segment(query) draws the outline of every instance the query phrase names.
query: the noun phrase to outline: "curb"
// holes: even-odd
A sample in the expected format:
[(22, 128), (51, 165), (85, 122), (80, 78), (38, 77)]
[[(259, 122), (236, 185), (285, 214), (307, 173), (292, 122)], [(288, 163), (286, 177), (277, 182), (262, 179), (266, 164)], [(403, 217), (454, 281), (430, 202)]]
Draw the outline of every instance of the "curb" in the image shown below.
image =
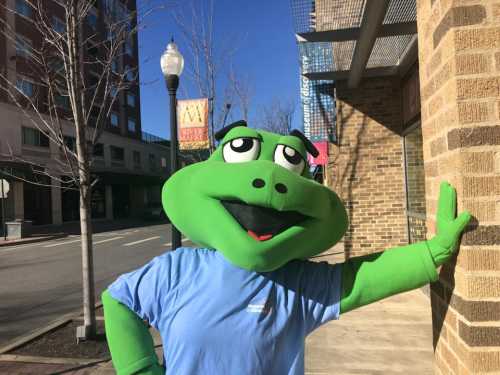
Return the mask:
[(21, 245), (33, 243), (46, 241), (63, 238), (68, 237), (68, 234), (61, 234), (57, 235), (53, 235), (49, 236), (32, 238), (32, 239), (28, 238), (25, 240), (20, 240), (6, 241), (0, 242), (0, 248), (5, 247)]
[(70, 358), (48, 357), (32, 356), (24, 355), (20, 355), (0, 354), (0, 362), (19, 362), (28, 363), (51, 364), (59, 364), (82, 365), (92, 365), (100, 363), (108, 362), (112, 357), (107, 357), (91, 359), (79, 358)]
[[(50, 331), (53, 330), (66, 323), (73, 320), (77, 320), (81, 315), (81, 311), (80, 309), (74, 312), (66, 314), (44, 326), (45, 327), (38, 328), (26, 334), (17, 337), (11, 340), (7, 344), (0, 348), (0, 361), (3, 356), (8, 355), (4, 353), (6, 353), (25, 344)], [(95, 302), (94, 309), (102, 308), (102, 301)], [(37, 357), (40, 358), (49, 358), (47, 357)]]

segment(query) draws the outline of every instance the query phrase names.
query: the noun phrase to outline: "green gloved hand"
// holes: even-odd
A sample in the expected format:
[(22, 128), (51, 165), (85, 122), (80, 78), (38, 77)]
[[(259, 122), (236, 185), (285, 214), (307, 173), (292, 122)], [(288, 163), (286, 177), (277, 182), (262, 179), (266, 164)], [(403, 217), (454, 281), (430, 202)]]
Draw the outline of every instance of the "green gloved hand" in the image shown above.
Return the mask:
[(464, 230), (471, 218), (471, 214), (467, 211), (463, 212), (456, 218), (456, 190), (448, 183), (443, 181), (440, 186), (440, 190), (436, 222), (436, 235), (431, 239), (427, 241), (431, 255), (436, 266), (440, 266), (448, 261), (456, 250), (461, 233)]

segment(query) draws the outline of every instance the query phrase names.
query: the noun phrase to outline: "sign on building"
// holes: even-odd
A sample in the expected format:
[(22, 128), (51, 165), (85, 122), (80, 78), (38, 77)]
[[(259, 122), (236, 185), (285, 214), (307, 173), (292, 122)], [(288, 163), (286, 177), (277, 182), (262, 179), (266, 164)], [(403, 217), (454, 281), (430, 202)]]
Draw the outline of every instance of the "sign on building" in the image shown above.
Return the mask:
[(199, 149), (205, 149), (209, 147), (208, 126), (208, 101), (207, 97), (202, 99), (190, 100), (179, 100), (177, 106), (179, 137), (179, 145), (180, 149), (188, 150)]
[(336, 126), (335, 91), (333, 81), (327, 80), (311, 80), (303, 75), (307, 73), (315, 73), (329, 71), (333, 65), (333, 55), (331, 43), (300, 43), (299, 48), (301, 71), (300, 91), (303, 116), (303, 126), (304, 134), (313, 142), (329, 141), (333, 143), (336, 139), (335, 124)]
[(316, 147), (319, 152), (318, 156), (316, 157), (311, 156), (313, 155), (308, 154), (308, 161), (310, 165), (327, 165), (328, 163), (328, 143), (327, 141), (324, 141), (320, 142), (314, 142), (314, 146)]

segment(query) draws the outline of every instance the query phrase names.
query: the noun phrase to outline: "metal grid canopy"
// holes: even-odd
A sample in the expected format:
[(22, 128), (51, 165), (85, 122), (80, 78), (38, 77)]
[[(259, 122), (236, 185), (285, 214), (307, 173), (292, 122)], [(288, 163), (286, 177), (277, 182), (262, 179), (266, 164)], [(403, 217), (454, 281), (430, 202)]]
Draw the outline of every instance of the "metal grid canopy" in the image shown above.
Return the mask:
[(330, 43), (334, 61), (328, 69), (307, 72), (306, 76), (311, 79), (331, 79), (336, 80), (347, 79), (350, 87), (356, 87), (363, 76), (390, 75), (401, 74), (407, 68), (405, 58), (409, 55), (415, 56), (416, 48), (416, 0), (291, 0), (296, 33), (299, 44), (325, 42)]

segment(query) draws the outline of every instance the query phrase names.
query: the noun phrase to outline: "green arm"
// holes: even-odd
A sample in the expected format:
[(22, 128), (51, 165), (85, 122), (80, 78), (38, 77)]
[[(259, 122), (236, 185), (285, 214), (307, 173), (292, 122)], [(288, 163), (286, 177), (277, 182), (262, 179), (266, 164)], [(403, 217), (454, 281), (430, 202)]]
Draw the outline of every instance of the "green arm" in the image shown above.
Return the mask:
[(401, 292), (415, 289), (438, 279), (436, 268), (449, 260), (457, 248), (460, 236), (469, 221), (471, 216), (468, 212), (464, 212), (455, 219), (456, 205), (456, 192), (448, 183), (442, 182), (440, 190), (437, 218), (437, 235), (430, 240), (398, 248), (391, 249), (381, 253), (351, 259), (342, 265), (342, 290), (340, 306), (341, 314)]
[(160, 366), (154, 349), (154, 343), (147, 327), (143, 321), (132, 311), (112, 297), (107, 290), (102, 293), (102, 299), (104, 310), (106, 335), (114, 366), (117, 374), (120, 375), (137, 374), (144, 375), (163, 375), (165, 372), (164, 368)]

